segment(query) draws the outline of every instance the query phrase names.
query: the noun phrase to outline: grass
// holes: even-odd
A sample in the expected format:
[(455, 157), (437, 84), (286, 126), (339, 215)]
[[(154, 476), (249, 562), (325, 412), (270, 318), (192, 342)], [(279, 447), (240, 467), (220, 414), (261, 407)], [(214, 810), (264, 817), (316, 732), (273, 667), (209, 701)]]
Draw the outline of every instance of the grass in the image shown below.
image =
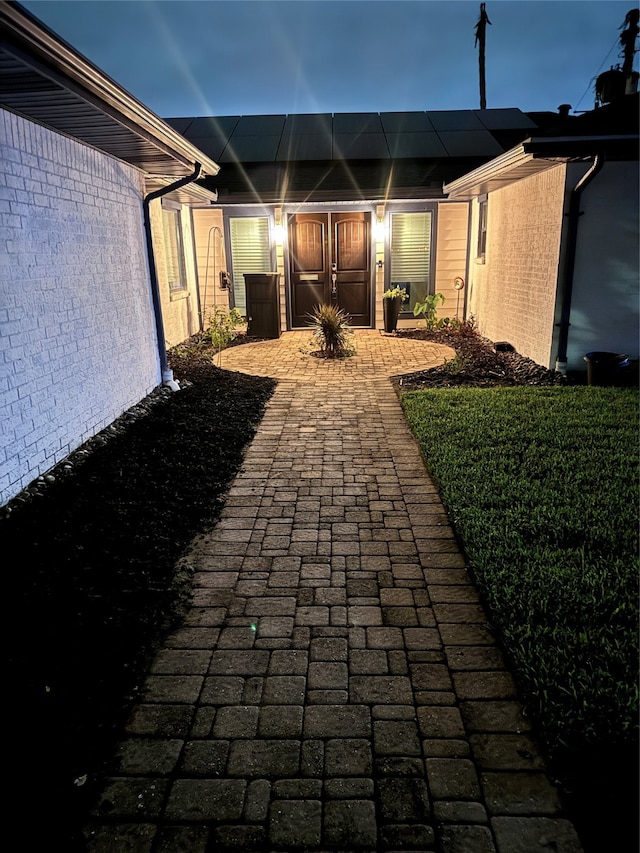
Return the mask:
[(563, 388), (436, 389), (402, 394), (402, 402), (407, 418), (441, 494), (495, 628), (511, 661), (524, 700), (551, 759), (562, 751), (595, 748), (637, 755), (638, 713), (638, 393), (636, 389), (581, 387)]

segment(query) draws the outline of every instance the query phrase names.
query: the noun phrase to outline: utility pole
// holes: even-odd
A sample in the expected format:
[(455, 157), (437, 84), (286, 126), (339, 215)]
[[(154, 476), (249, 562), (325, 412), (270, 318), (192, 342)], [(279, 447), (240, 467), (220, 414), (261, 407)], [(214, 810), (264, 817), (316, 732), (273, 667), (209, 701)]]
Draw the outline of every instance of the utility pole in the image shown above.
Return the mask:
[(491, 24), (486, 12), (486, 5), (483, 1), (480, 5), (480, 18), (476, 25), (476, 34), (475, 45), (479, 45), (479, 67), (480, 89), (480, 109), (486, 109), (486, 89), (485, 64), (486, 26)]
[(623, 26), (628, 27), (621, 34), (620, 39), (624, 52), (624, 61), (622, 69), (628, 79), (632, 75), (636, 41), (638, 36), (639, 30), (638, 24), (640, 17), (640, 10), (636, 8), (629, 11), (626, 16)]

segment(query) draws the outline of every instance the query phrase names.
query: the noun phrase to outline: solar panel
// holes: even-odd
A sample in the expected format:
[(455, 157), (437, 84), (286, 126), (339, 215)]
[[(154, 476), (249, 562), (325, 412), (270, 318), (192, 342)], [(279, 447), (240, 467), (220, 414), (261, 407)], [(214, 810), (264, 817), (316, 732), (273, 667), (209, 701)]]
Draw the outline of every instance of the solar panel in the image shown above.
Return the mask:
[(331, 160), (333, 148), (331, 134), (284, 134), (281, 140), (277, 153), (277, 161), (296, 160)]
[(286, 118), (286, 115), (256, 115), (254, 116), (242, 116), (239, 121), (234, 131), (234, 137), (280, 135), (283, 130)]
[(436, 131), (485, 130), (484, 126), (473, 112), (468, 110), (457, 110), (455, 111), (427, 111), (427, 116), (431, 121)]
[(193, 121), (193, 117), (185, 118), (168, 118), (162, 119), (179, 133), (184, 135), (189, 126)]
[(308, 135), (311, 134), (332, 134), (333, 117), (329, 112), (322, 114), (296, 114), (287, 116), (284, 131), (285, 135), (291, 133)]
[(536, 128), (536, 125), (524, 114), (518, 108), (504, 108), (502, 109), (473, 110), (473, 112), (480, 120), (485, 127), (490, 130), (507, 130)]
[(189, 141), (200, 150), (217, 162), (228, 143), (228, 137), (215, 136), (214, 135), (203, 137), (189, 137)]
[(219, 163), (238, 162), (266, 162), (275, 160), (281, 137), (280, 135), (238, 136), (234, 135), (219, 159)]
[(187, 132), (191, 136), (201, 138), (211, 135), (218, 135), (224, 137), (230, 136), (241, 117), (235, 116), (215, 117), (211, 116), (209, 117), (198, 117), (192, 120)]
[(413, 132), (426, 131), (433, 131), (434, 127), (427, 116), (425, 112), (387, 112), (381, 114), (381, 120), (385, 133)]
[(391, 158), (422, 158), (447, 157), (447, 152), (436, 132), (413, 132), (411, 133), (387, 133), (386, 136)]
[(335, 133), (334, 138), (334, 144), (333, 159), (384, 159), (389, 158), (389, 151), (384, 133)]
[(454, 157), (475, 157), (499, 155), (504, 151), (488, 130), (472, 130), (470, 131), (443, 131), (438, 134), (449, 156)]
[(333, 124), (334, 134), (381, 133), (383, 129), (379, 114), (377, 113), (338, 113), (334, 115)]

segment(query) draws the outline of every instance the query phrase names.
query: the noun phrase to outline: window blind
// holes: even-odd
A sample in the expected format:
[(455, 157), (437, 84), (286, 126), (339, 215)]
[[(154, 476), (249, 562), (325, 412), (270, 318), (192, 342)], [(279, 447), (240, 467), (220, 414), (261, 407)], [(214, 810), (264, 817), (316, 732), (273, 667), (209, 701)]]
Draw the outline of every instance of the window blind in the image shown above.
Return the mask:
[(271, 271), (271, 260), (268, 217), (234, 217), (229, 219), (235, 305), (242, 313), (246, 313), (246, 300), (244, 274), (266, 272)]

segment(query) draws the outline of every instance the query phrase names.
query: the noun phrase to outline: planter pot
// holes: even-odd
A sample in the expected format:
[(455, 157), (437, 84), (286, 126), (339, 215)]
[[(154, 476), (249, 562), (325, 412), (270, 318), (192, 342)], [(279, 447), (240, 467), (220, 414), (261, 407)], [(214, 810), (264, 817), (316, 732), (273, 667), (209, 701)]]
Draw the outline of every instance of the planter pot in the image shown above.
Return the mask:
[(397, 297), (395, 298), (383, 298), (384, 330), (388, 333), (395, 332), (402, 303), (402, 297)]

